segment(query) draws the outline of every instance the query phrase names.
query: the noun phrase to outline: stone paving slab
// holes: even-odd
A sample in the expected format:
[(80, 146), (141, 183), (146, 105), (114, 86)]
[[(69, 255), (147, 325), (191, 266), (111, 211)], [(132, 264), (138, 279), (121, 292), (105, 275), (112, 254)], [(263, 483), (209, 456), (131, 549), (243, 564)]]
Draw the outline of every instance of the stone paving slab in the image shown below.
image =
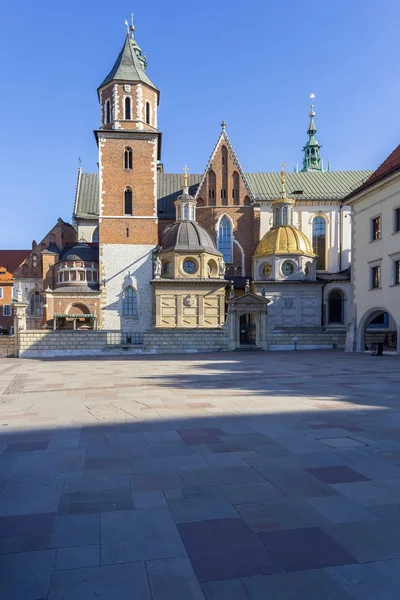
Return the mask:
[(0, 360), (0, 533), (0, 596), (12, 600), (85, 600), (89, 598), (157, 600), (263, 600), (270, 597), (279, 600), (390, 600), (400, 598), (400, 409), (398, 405), (399, 357), (383, 357), (378, 368), (369, 355), (345, 355), (340, 352), (297, 353), (225, 353), (205, 355), (66, 360)]

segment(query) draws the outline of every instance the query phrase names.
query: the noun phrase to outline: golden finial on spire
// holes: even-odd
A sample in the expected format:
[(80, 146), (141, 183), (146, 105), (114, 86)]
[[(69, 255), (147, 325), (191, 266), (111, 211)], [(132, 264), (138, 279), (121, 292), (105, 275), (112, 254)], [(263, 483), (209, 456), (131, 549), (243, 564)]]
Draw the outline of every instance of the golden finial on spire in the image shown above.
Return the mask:
[(186, 164), (182, 170), (184, 171), (184, 187), (188, 187), (188, 175), (189, 167), (187, 167)]
[(285, 163), (282, 162), (281, 165), (281, 186), (282, 196), (285, 192), (285, 170), (284, 172)]

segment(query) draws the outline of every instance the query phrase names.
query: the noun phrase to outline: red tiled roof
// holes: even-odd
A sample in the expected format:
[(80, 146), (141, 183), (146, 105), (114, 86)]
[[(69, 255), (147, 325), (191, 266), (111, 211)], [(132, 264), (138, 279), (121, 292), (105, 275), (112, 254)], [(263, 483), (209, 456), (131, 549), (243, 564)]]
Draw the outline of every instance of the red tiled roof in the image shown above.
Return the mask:
[(13, 273), (29, 254), (31, 250), (0, 250), (0, 266), (6, 269), (9, 273)]
[(349, 198), (355, 195), (359, 192), (369, 187), (377, 181), (397, 170), (400, 169), (400, 143), (396, 148), (382, 163), (366, 181), (347, 196)]

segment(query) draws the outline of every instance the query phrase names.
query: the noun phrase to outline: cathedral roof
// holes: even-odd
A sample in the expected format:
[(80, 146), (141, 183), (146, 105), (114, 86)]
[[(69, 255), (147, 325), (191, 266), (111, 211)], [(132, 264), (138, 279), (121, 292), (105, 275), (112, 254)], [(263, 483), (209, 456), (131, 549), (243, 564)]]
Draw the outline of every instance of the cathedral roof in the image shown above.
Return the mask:
[(99, 89), (114, 80), (118, 80), (130, 82), (141, 82), (146, 84), (156, 90), (156, 87), (147, 75), (145, 71), (146, 64), (145, 59), (142, 55), (140, 49), (133, 36), (131, 37), (127, 32), (124, 45), (113, 67), (110, 72), (99, 87)]
[[(332, 200), (341, 201), (370, 177), (373, 171), (346, 171), (290, 172), (286, 173), (286, 188), (288, 195), (299, 200)], [(81, 185), (78, 184), (75, 205), (74, 218), (95, 219), (99, 216), (99, 185), (97, 173), (81, 173)], [(175, 211), (174, 202), (182, 192), (182, 175), (176, 174), (158, 173), (158, 213), (160, 219), (175, 219)], [(263, 172), (261, 173), (247, 173), (246, 177), (253, 191), (255, 202), (266, 200), (271, 201), (279, 196), (281, 185), (280, 172)], [(195, 195), (204, 174), (191, 174), (188, 177), (190, 195)]]
[(255, 254), (256, 257), (271, 255), (308, 255), (312, 257), (316, 256), (313, 251), (310, 241), (304, 233), (292, 225), (282, 225), (271, 229), (265, 234), (258, 244)]
[(166, 228), (163, 234), (160, 245), (163, 252), (171, 251), (196, 252), (208, 252), (220, 255), (216, 248), (214, 241), (208, 232), (196, 222), (192, 221), (179, 221)]
[(99, 258), (99, 254), (98, 245), (90, 244), (84, 241), (78, 243), (71, 246), (66, 246), (61, 254), (60, 261), (89, 261), (98, 262)]

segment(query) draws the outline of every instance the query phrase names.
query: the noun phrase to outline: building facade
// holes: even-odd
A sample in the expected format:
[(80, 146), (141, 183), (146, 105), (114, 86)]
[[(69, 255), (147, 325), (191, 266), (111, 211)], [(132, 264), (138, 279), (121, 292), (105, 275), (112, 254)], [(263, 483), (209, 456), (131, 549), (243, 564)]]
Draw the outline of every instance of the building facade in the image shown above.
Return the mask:
[(400, 147), (399, 145), (366, 182), (348, 198), (347, 203), (352, 209), (353, 258), (352, 263), (352, 317), (346, 346), (347, 350), (363, 351), (377, 341), (383, 342), (385, 348), (400, 353)]
[(23, 261), (29, 252), (29, 250), (0, 250), (0, 334), (14, 334), (14, 325), (12, 308), (13, 292), (13, 273)]
[[(20, 286), (23, 302), (28, 303), (28, 326), (32, 328), (91, 328), (138, 333), (158, 329), (219, 329), (223, 327), (229, 305), (239, 317), (235, 327), (244, 344), (267, 338), (255, 330), (265, 321), (258, 312), (267, 306), (269, 331), (301, 328), (316, 332), (328, 329), (345, 331), (350, 317), (351, 209), (343, 200), (371, 175), (370, 171), (334, 171), (324, 167), (316, 135), (315, 110), (311, 107), (301, 171), (252, 173), (244, 171), (223, 123), (203, 173), (184, 176), (165, 173), (161, 159), (161, 139), (157, 114), (160, 92), (147, 74), (147, 62), (137, 42), (133, 25), (127, 33), (122, 49), (110, 72), (98, 88), (100, 122), (95, 134), (99, 152), (98, 173), (78, 173), (72, 225), (60, 221), (38, 246), (34, 248), (16, 275), (16, 284)], [(254, 316), (239, 313), (244, 307), (232, 299), (245, 294)], [(182, 212), (186, 203), (188, 212)]]

